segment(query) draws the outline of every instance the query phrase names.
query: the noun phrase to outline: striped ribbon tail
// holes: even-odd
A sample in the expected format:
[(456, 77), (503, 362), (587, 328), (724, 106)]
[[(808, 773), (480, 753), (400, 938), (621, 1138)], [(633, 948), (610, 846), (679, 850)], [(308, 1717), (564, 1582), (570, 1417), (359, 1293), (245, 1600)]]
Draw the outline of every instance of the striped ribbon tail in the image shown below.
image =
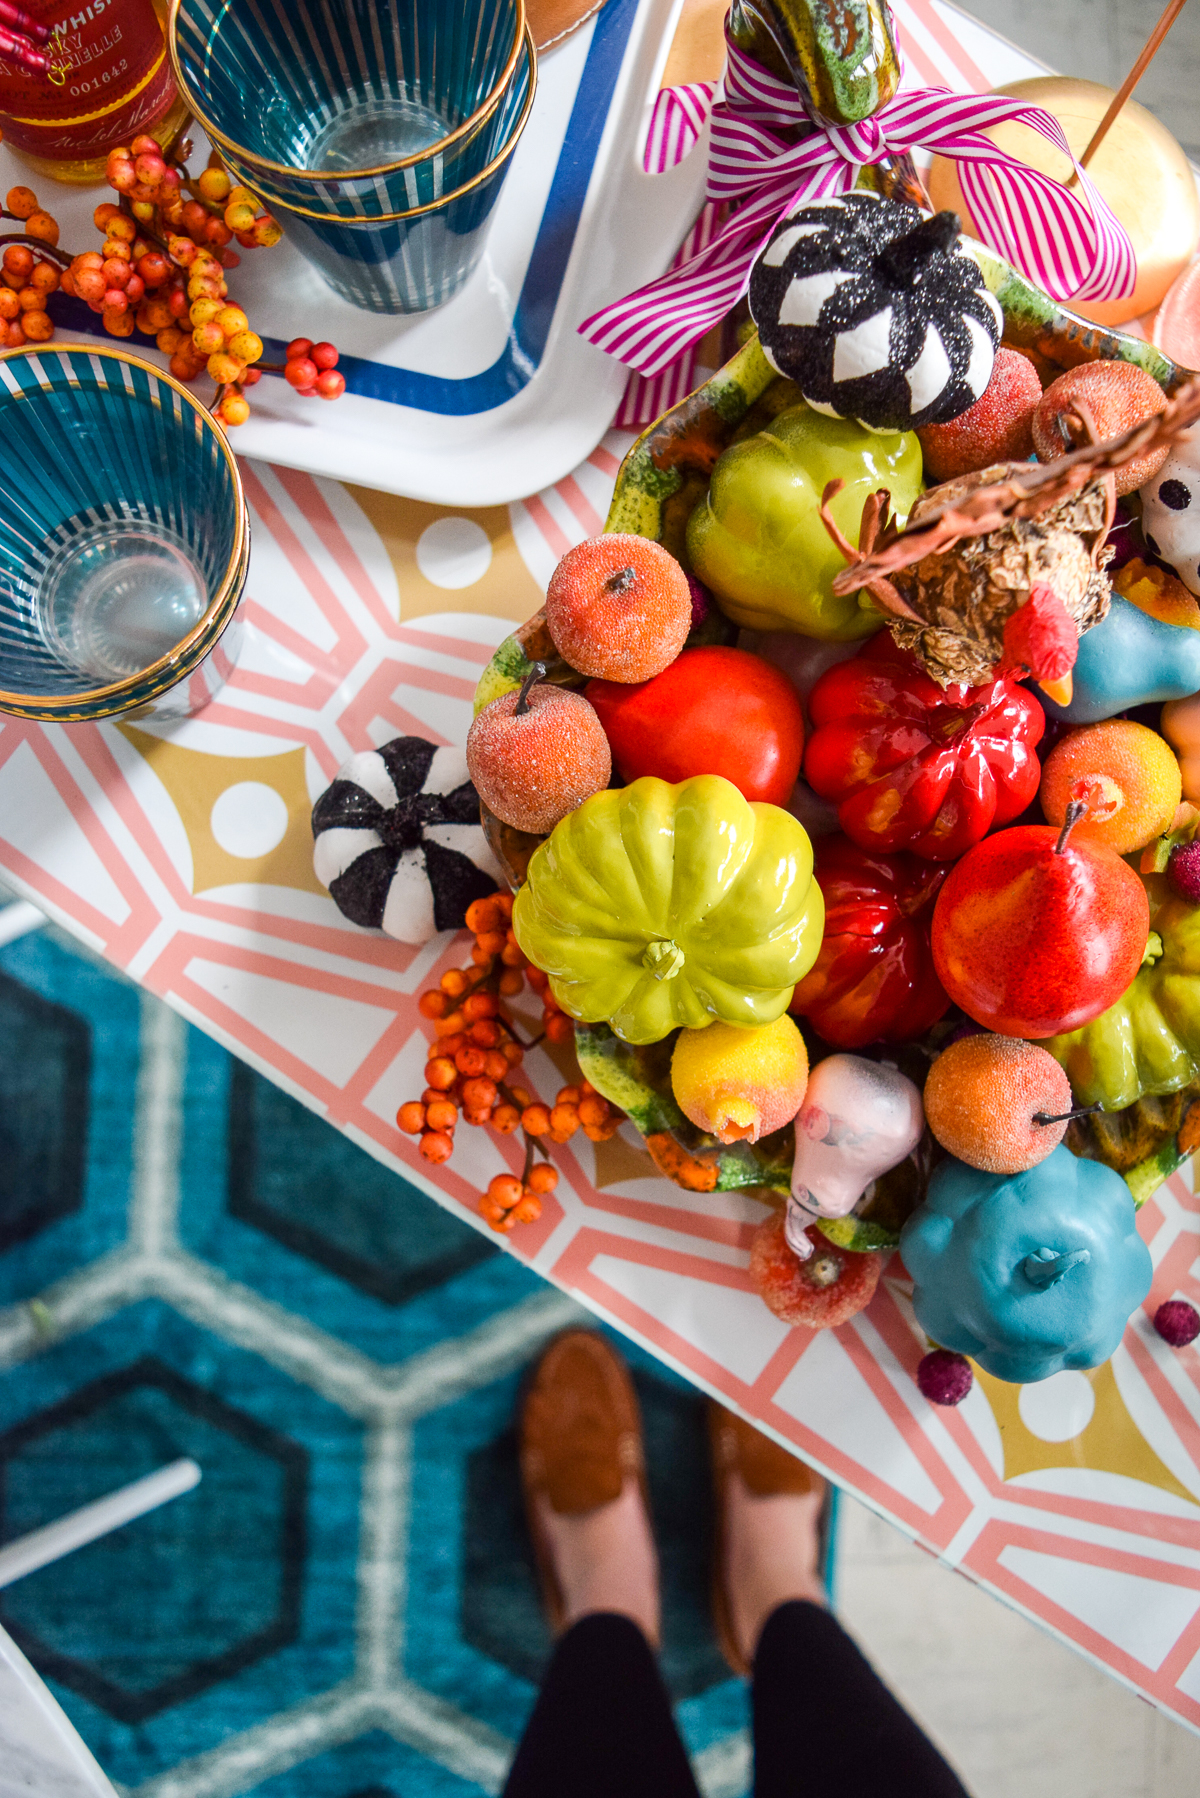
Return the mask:
[(652, 175), (664, 173), (681, 163), (697, 143), (711, 111), (716, 87), (716, 83), (696, 83), (661, 90), (654, 106), (643, 158), (645, 172)]
[[(622, 429), (639, 429), (654, 422), (688, 396), (696, 385), (701, 339), (686, 348), (653, 377), (634, 372), (630, 375), (614, 424)], [(713, 240), (724, 217), (725, 208), (717, 202), (706, 203), (676, 256), (672, 268), (682, 266)]]

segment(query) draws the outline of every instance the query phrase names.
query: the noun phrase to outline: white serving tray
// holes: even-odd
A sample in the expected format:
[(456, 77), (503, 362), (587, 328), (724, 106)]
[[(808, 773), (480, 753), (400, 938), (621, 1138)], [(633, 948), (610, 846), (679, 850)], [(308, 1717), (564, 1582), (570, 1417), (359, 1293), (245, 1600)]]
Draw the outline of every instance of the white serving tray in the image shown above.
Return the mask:
[[(531, 116), (495, 211), (484, 257), (466, 287), (441, 310), (409, 318), (382, 317), (356, 309), (333, 293), (286, 241), (271, 251), (247, 251), (230, 285), (275, 360), (293, 335), (332, 339), (340, 348), (349, 391), (335, 404), (299, 399), (279, 376), (267, 376), (251, 391), (252, 417), (232, 438), (239, 453), (440, 504), (504, 504), (554, 483), (588, 456), (612, 421), (627, 378), (623, 367), (579, 338), (575, 327), (596, 308), (664, 270), (702, 202), (706, 157), (700, 152), (666, 175), (648, 177), (641, 168), (641, 146), (682, 0), (609, 0), (594, 20), (540, 60), (539, 85)], [(77, 252), (99, 246), (89, 214), (108, 188), (69, 188), (32, 177), (8, 147), (0, 145), (0, 191), (26, 181), (61, 222), (63, 246)], [(52, 301), (60, 341), (104, 333), (82, 302)], [(122, 345), (165, 364), (149, 340), (136, 336)], [(203, 167), (208, 147), (198, 132), (191, 167)]]

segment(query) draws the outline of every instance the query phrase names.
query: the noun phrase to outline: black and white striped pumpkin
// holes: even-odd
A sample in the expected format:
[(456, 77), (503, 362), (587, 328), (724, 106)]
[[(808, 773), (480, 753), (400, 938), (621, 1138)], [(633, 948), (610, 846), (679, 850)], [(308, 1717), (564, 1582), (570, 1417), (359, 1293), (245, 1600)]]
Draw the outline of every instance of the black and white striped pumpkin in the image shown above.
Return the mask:
[(908, 202), (858, 193), (806, 203), (778, 224), (752, 271), (748, 300), (765, 355), (778, 372), (794, 380), (808, 404), (827, 414), (854, 419), (875, 430), (904, 430), (957, 417), (981, 396), (989, 382), (1003, 322), (1000, 306), (986, 288), (978, 265), (959, 248), (959, 219), (949, 211), (927, 219)]
[(378, 928), (408, 944), (420, 945), (440, 931), (462, 928), (469, 903), (496, 890), (502, 876), (481, 829), (478, 793), (469, 778), (464, 750), (411, 736), (395, 738), (379, 749), (358, 754), (346, 763), (313, 808), (314, 870), (345, 916), (360, 926)]

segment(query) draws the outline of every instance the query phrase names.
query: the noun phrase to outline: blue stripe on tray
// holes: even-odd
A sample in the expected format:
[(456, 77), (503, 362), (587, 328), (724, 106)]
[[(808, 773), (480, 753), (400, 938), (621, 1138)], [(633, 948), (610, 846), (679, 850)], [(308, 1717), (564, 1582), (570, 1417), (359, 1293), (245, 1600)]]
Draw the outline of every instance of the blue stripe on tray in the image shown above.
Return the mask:
[[(576, 235), (588, 186), (639, 0), (609, 0), (598, 15), (567, 131), (512, 325), (502, 354), (486, 371), (464, 379), (435, 376), (343, 354), (338, 364), (350, 392), (383, 402), (445, 416), (470, 416), (498, 408), (523, 390), (540, 365)], [(97, 317), (81, 301), (55, 295), (50, 308), (56, 323), (78, 334), (106, 337)], [(286, 345), (284, 340), (263, 338), (266, 357), (281, 361)], [(136, 331), (132, 339), (123, 340), (129, 347), (150, 345), (153, 340)]]

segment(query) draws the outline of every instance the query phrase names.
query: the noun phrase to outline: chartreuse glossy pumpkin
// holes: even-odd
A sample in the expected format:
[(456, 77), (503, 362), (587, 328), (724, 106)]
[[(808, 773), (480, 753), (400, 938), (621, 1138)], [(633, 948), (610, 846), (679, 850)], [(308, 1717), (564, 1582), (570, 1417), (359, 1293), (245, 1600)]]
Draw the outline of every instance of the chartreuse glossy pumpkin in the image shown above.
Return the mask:
[(658, 1041), (678, 1026), (697, 1028), (716, 1020), (744, 1026), (771, 1023), (785, 1011), (795, 984), (812, 965), (822, 940), (824, 909), (807, 834), (790, 814), (768, 803), (748, 803), (731, 783), (716, 775), (702, 775), (674, 785), (652, 777), (594, 795), (560, 822), (530, 860), (527, 880), (515, 901), (513, 925), (521, 949), (549, 977), (555, 997), (570, 1015), (584, 1022), (606, 1021), (620, 1038), (637, 1045)]
[(1048, 1039), (1042, 1044), (1064, 1067), (1078, 1104), (1100, 1103), (1106, 1112), (1120, 1110), (1145, 1096), (1168, 1094), (1181, 1088), (1200, 1075), (1200, 909), (1173, 892), (1162, 875), (1144, 876), (1151, 901), (1151, 932), (1143, 965), (1122, 996), (1090, 1023), (1073, 1032)]
[(901, 1232), (901, 1254), (914, 1283), (913, 1305), (919, 1323), (940, 1346), (970, 1356), (997, 1379), (1025, 1383), (1041, 1380), (1065, 1369), (1094, 1367), (1109, 1358), (1120, 1342), (1128, 1318), (1149, 1292), (1152, 1276), (1151, 1256), (1136, 1232), (1134, 1199), (1120, 1175), (1099, 1163), (1076, 1157), (1062, 1144), (1040, 1164), (1018, 1175), (990, 1174), (949, 1158), (934, 1171), (925, 1202), (912, 1213)]

